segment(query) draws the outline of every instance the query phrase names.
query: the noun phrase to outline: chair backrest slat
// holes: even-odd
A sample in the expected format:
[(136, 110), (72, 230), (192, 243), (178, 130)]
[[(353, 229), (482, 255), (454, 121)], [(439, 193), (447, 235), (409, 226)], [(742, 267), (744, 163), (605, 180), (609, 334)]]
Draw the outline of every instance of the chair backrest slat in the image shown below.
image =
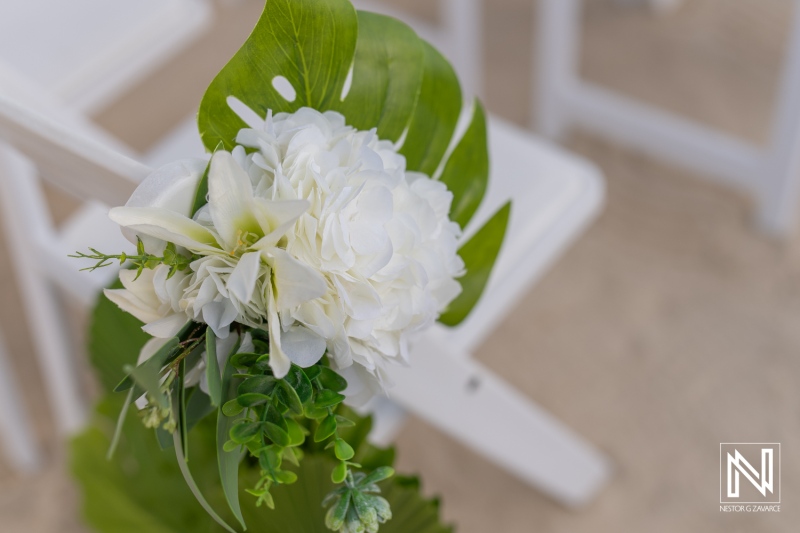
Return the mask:
[(148, 167), (109, 148), (102, 143), (73, 129), (19, 104), (0, 92), (0, 139), (11, 145), (34, 161), (43, 177), (83, 199), (94, 199), (111, 206), (124, 204), (136, 185), (151, 171)]

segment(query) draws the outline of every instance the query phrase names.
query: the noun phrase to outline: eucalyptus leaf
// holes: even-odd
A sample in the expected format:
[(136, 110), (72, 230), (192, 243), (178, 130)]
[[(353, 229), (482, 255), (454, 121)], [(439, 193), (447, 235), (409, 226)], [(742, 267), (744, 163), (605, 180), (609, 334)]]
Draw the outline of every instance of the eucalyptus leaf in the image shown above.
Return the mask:
[(130, 406), (133, 402), (134, 398), (135, 388), (131, 388), (128, 393), (122, 408), (120, 411), (114, 433), (106, 457), (108, 461), (112, 459), (121, 437), (124, 424)]
[(265, 422), (265, 431), (268, 437), (276, 444), (282, 447), (291, 446), (292, 440), (285, 429), (274, 423), (270, 422)]
[(315, 432), (314, 439), (315, 442), (321, 442), (327, 439), (335, 433), (337, 428), (337, 423), (334, 415), (329, 415), (322, 420)]
[(161, 371), (164, 365), (179, 346), (179, 340), (176, 336), (166, 342), (155, 354), (142, 364), (136, 367), (126, 366), (124, 371), (128, 372), (130, 379), (147, 392), (162, 408), (166, 409), (170, 407), (169, 400), (161, 389)]
[(206, 333), (206, 373), (209, 395), (211, 401), (214, 406), (221, 406), (221, 401), (222, 391), (221, 372), (219, 366), (216, 350), (216, 336), (211, 328), (207, 328)]
[[(137, 366), (129, 365), (125, 365), (124, 369), (128, 375), (115, 387), (114, 392), (120, 392), (125, 391), (133, 387), (136, 382), (146, 391), (157, 396), (153, 391), (153, 380), (158, 381), (160, 372), (164, 366), (174, 354), (180, 342), (178, 337), (174, 337), (169, 340), (147, 360)], [(165, 408), (169, 405), (165, 400)]]
[(278, 399), (295, 415), (299, 415), (303, 414), (303, 404), (298, 394), (290, 384), (284, 380), (280, 380), (278, 389), (276, 390)]
[(318, 378), (323, 387), (331, 390), (335, 392), (343, 392), (347, 387), (347, 380), (329, 367), (321, 367)]
[(287, 375), (284, 379), (294, 388), (302, 404), (305, 403), (311, 399), (313, 391), (312, 384), (303, 369), (293, 364)]
[(475, 100), (471, 122), (469, 127), (448, 159), (440, 179), (453, 194), (453, 199), (449, 218), (458, 224), (462, 228), (466, 227), (481, 203), (488, 185), (489, 173), (489, 157), (487, 139), (487, 132), (485, 112), (479, 101)]
[[(220, 141), (228, 151), (233, 148), (236, 135), (247, 124), (229, 107), (228, 98), (233, 96), (264, 118), (270, 109), (274, 112), (292, 112), (302, 107), (310, 107), (320, 110), (332, 109), (342, 95), (355, 52), (358, 28), (356, 11), (348, 0), (268, 0), (261, 16), (251, 36), (211, 83), (201, 102), (198, 118), (200, 134), (207, 149), (212, 150)], [(275, 86), (278, 77), (289, 84), (295, 94), (293, 100), (285, 99)]]
[(247, 378), (239, 385), (237, 390), (240, 395), (255, 393), (268, 396), (272, 394), (278, 382), (278, 381), (274, 376), (261, 375)]
[(261, 423), (257, 422), (247, 422), (242, 420), (233, 426), (230, 432), (230, 439), (240, 444), (244, 444), (260, 433), (263, 429)]
[(186, 409), (187, 427), (189, 431), (201, 420), (217, 410), (212, 404), (209, 396), (202, 391), (199, 387), (195, 387), (187, 392), (187, 405)]
[(440, 316), (439, 321), (447, 326), (455, 326), (461, 323), (468, 315), (479, 300), (489, 279), (493, 267), (502, 245), (510, 213), (510, 201), (496, 212), (488, 222), (466, 243), (459, 250), (459, 254), (465, 262), (466, 274), (458, 280), (462, 286), (462, 293), (450, 304), (445, 312)]
[(177, 432), (179, 435), (184, 457), (188, 457), (188, 428), (186, 412), (186, 390), (185, 386), (186, 364), (185, 358), (178, 364), (178, 373), (173, 390), (173, 395), (172, 408), (177, 418)]
[(177, 461), (181, 472), (187, 485), (198, 502), (210, 517), (227, 531), (231, 533), (237, 533), (234, 529), (227, 524), (216, 512), (206, 500), (196, 483), (190, 471), (185, 457), (183, 454), (183, 444), (180, 437), (180, 432), (176, 431), (173, 435), (174, 439), (174, 446), (176, 451)]
[(263, 394), (257, 393), (246, 393), (238, 396), (237, 400), (239, 404), (245, 407), (252, 407), (263, 404), (271, 400), (271, 397)]
[[(225, 445), (228, 440), (231, 428), (243, 417), (243, 410), (232, 416), (224, 415), (224, 408), (219, 408), (217, 415), (216, 440), (216, 452), (220, 479), (224, 495), (229, 508), (242, 527), (246, 528), (239, 499), (239, 466), (242, 456), (238, 449), (232, 450), (226, 450)], [(236, 370), (233, 364), (233, 358), (229, 358), (226, 364), (222, 378), (221, 388), (222, 394), (221, 400), (225, 406), (234, 401), (237, 395), (237, 387), (232, 377)]]
[(314, 406), (319, 409), (332, 407), (337, 405), (345, 400), (345, 396), (332, 390), (321, 390), (314, 401)]

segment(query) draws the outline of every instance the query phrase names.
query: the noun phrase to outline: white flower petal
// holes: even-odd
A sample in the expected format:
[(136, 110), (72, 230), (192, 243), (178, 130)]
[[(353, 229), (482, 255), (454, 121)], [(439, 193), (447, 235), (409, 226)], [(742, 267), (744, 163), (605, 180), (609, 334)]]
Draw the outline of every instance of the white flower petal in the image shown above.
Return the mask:
[(238, 299), (242, 303), (246, 304), (251, 301), (261, 269), (261, 254), (257, 252), (243, 254), (227, 281), (227, 288), (231, 295)]
[(294, 308), (305, 302), (323, 296), (327, 290), (327, 285), (324, 278), (316, 271), (293, 257), (285, 251), (279, 249), (275, 249), (270, 252), (270, 261), (273, 271), (273, 280), (277, 294), (276, 302), (277, 310), (281, 311)]
[(142, 322), (147, 323), (152, 322), (162, 317), (157, 313), (157, 309), (146, 305), (130, 291), (123, 289), (105, 289), (104, 293), (106, 297), (124, 311), (132, 315)]
[(227, 338), (230, 332), (230, 326), (236, 318), (238, 314), (232, 302), (228, 299), (222, 299), (219, 301), (213, 301), (207, 304), (202, 307), (202, 314), (203, 320), (214, 332), (218, 338)]
[(141, 349), (137, 362), (137, 366), (140, 365), (148, 360), (160, 349), (168, 342), (169, 338), (159, 338), (155, 337), (150, 339), (149, 339)]
[(260, 226), (253, 212), (253, 192), (251, 180), (247, 174), (236, 162), (231, 153), (224, 151), (217, 151), (212, 158), (209, 175), (209, 205), (211, 217), (215, 227), (228, 250), (234, 250), (238, 245), (240, 236), (244, 232), (263, 234), (264, 230)]
[(178, 334), (188, 320), (185, 314), (180, 313), (176, 313), (149, 323), (142, 327), (142, 330), (154, 337), (163, 338), (171, 338)]
[(294, 325), (287, 331), (281, 333), (281, 346), (283, 351), (290, 360), (295, 364), (303, 368), (307, 368), (319, 362), (326, 350), (326, 341), (321, 337), (304, 326)]
[(218, 245), (215, 236), (204, 227), (187, 217), (165, 209), (155, 208), (119, 207), (111, 209), (108, 216), (119, 225), (150, 236), (181, 246), (198, 253), (214, 253), (218, 251)]

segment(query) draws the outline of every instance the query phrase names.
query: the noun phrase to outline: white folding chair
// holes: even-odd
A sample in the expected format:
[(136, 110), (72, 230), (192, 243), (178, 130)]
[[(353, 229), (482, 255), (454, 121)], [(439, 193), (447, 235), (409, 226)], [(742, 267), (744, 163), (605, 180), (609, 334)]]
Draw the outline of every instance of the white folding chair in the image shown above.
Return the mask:
[(38, 85), (46, 88), (66, 104), (86, 112), (100, 109), (138, 81), (145, 78), (198, 36), (210, 23), (212, 12), (211, 0), (138, 0), (126, 2), (102, 0), (26, 0), (0, 2), (0, 58)]
[(40, 453), (38, 444), (33, 436), (30, 421), (24, 403), (19, 401), (20, 392), (12, 365), (8, 357), (3, 339), (0, 334), (0, 441), (10, 464), (14, 469), (21, 471), (31, 471), (37, 468), (40, 462)]
[(538, 89), (534, 107), (536, 111), (536, 126), (539, 132), (553, 139), (561, 139), (570, 127), (579, 126), (690, 169), (726, 184), (735, 186), (752, 195), (757, 200), (757, 222), (760, 228), (771, 235), (784, 236), (794, 228), (800, 180), (800, 7), (796, 7), (792, 22), (792, 32), (770, 138), (766, 147), (756, 146), (692, 121), (641, 103), (579, 78), (578, 63), (582, 0), (539, 0), (537, 47), (538, 68), (536, 78)]
[[(150, 169), (108, 148), (96, 139), (106, 137), (99, 130), (54, 104), (50, 107), (44, 94), (37, 95), (34, 86), (25, 94), (26, 98), (34, 97), (36, 106), (41, 111), (41, 120), (23, 109), (8, 96), (11, 77), (0, 72), (0, 100), (2, 104), (1, 138), (12, 139), (9, 146), (0, 146), (0, 211), (12, 262), (35, 349), (48, 392), (48, 398), (59, 429), (69, 434), (83, 428), (87, 412), (75, 368), (70, 337), (56, 287), (65, 290), (71, 299), (86, 306), (92, 303), (98, 291), (112, 280), (115, 274), (114, 269), (102, 269), (93, 273), (77, 272), (76, 263), (66, 255), (91, 246), (107, 246), (111, 249), (129, 249), (130, 245), (107, 218), (107, 210), (97, 202), (118, 204), (127, 198), (138, 180), (147, 175)], [(57, 230), (54, 226), (40, 186), (39, 175), (52, 176), (58, 185), (87, 202)], [(74, 142), (74, 131), (81, 132), (82, 141)]]
[[(117, 98), (127, 88), (148, 75), (203, 32), (211, 19), (212, 9), (210, 0), (138, 0), (134, 2), (109, 2), (105, 0), (29, 0), (0, 3), (0, 90), (8, 97), (34, 105), (72, 128), (121, 152), (128, 150), (113, 137), (91, 124), (81, 113), (95, 111)], [(120, 241), (118, 233), (107, 223), (104, 209), (88, 203), (66, 223), (59, 234), (49, 221), (49, 214), (39, 192), (34, 187), (35, 169), (14, 151), (0, 145), (0, 178), (7, 198), (21, 199), (34, 225), (20, 224), (21, 205), (5, 200), (2, 215), (15, 253), (12, 257), (26, 301), (26, 311), (30, 324), (49, 324), (48, 335), (34, 335), (34, 341), (50, 394), (54, 414), (60, 429), (69, 433), (82, 427), (86, 412), (71, 363), (69, 337), (63, 325), (63, 313), (51, 286), (39, 278), (42, 262), (40, 252), (59, 254), (91, 243), (80, 239), (85, 235), (98, 236), (94, 228), (108, 228), (99, 232), (101, 242)], [(36, 445), (29, 432), (23, 428), (9, 435), (9, 455), (13, 464), (23, 469), (33, 466)], [(64, 286), (83, 303), (109, 280), (111, 272), (89, 277), (74, 277), (74, 266), (59, 274), (70, 280)], [(1, 382), (2, 393), (0, 413), (4, 422), (17, 426), (22, 406)], [(43, 166), (56, 163), (60, 158), (44, 154)], [(70, 250), (52, 248), (59, 235)], [(9, 363), (4, 363), (4, 378), (12, 382)], [(93, 290), (85, 290), (87, 282)]]

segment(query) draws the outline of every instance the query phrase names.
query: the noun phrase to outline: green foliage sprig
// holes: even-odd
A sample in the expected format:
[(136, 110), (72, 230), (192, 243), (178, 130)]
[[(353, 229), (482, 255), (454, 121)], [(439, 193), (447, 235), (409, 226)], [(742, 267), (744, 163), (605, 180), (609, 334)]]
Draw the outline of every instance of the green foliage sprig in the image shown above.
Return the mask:
[(118, 261), (120, 266), (129, 261), (137, 270), (136, 280), (140, 277), (145, 268), (153, 269), (162, 264), (170, 267), (168, 279), (174, 276), (175, 272), (186, 270), (195, 256), (188, 257), (178, 252), (176, 245), (172, 243), (167, 244), (162, 256), (157, 256), (146, 252), (141, 238), (137, 238), (137, 255), (130, 255), (125, 253), (115, 254), (105, 254), (93, 248), (89, 248), (90, 254), (79, 252), (67, 256), (71, 258), (88, 259), (97, 261), (95, 265), (81, 269), (81, 271), (92, 271), (109, 266)]
[[(275, 509), (272, 487), (297, 483), (297, 474), (284, 465), (299, 466), (304, 454), (301, 448), (312, 433), (314, 443), (332, 451), (337, 462), (331, 473), (331, 481), (343, 487), (330, 493), (325, 502), (335, 502), (325, 523), (331, 530), (377, 532), (379, 525), (391, 518), (391, 511), (385, 500), (377, 496), (375, 483), (393, 476), (392, 468), (382, 467), (369, 474), (355, 471), (362, 466), (354, 460), (355, 450), (341, 431), (356, 425), (353, 420), (336, 412), (346, 397), (341, 393), (347, 388), (347, 381), (327, 365), (327, 358), (305, 369), (292, 365), (286, 377), (276, 378), (269, 364), (269, 334), (264, 330), (238, 326), (239, 339), (248, 331), (253, 338), (253, 352), (239, 352), (239, 342), (227, 356), (225, 373), (219, 369), (214, 332), (202, 324), (189, 322), (175, 338), (169, 340), (149, 359), (136, 367), (126, 366), (127, 375), (114, 390), (129, 391), (126, 407), (137, 395), (145, 394), (149, 405), (141, 411), (144, 424), (162, 434), (171, 434), (179, 457), (188, 457), (188, 432), (191, 426), (213, 411), (210, 407), (217, 406), (220, 474), (223, 488), (232, 512), (244, 526), (238, 496), (238, 464), (244, 450), (260, 466), (261, 476), (247, 492), (256, 497), (256, 505)], [(208, 405), (191, 408), (201, 391), (192, 389), (188, 395), (185, 386), (185, 372), (198, 364), (205, 350)], [(194, 494), (210, 515), (228, 530), (233, 531), (211, 508), (197, 489)], [(111, 448), (112, 453), (118, 441), (127, 407), (123, 410)], [(196, 487), (186, 464), (182, 470), (190, 487)], [(225, 459), (234, 459), (231, 466)]]

